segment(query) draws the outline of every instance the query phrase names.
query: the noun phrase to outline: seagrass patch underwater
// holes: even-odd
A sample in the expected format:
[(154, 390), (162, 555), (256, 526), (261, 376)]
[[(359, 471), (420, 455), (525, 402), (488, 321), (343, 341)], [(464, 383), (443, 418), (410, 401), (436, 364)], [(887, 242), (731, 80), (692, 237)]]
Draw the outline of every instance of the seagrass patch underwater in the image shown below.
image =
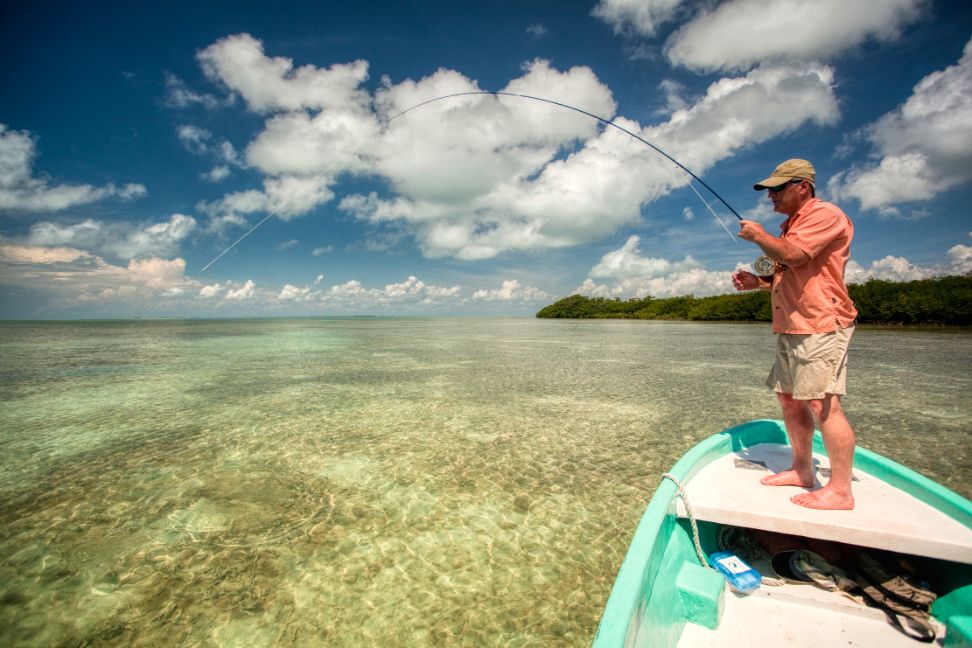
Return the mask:
[[(741, 420), (777, 416), (775, 400), (762, 386), (774, 343), (767, 326), (623, 321), (368, 319), (0, 323), (0, 443), (0, 519), (5, 533), (0, 541), (0, 634), (8, 646), (88, 645), (133, 646), (589, 645), (628, 542), (661, 473), (695, 442)], [(970, 496), (971, 332), (864, 329), (853, 340), (848, 410), (861, 443)]]

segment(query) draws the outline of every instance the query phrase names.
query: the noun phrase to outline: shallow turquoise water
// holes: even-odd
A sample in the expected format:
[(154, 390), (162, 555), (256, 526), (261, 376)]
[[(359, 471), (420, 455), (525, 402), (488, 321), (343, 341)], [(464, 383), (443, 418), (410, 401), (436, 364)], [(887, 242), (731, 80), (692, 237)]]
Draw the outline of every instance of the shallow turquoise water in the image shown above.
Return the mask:
[[(87, 645), (137, 646), (588, 645), (631, 534), (661, 474), (696, 441), (742, 420), (777, 416), (775, 400), (762, 386), (774, 339), (767, 326), (617, 321), (311, 319), (305, 320), (0, 323), (0, 512), (4, 533), (0, 541), (0, 636), (12, 646)], [(860, 329), (852, 345), (850, 396), (844, 401), (861, 444), (905, 463), (970, 497), (972, 422), (972, 334), (966, 331)]]

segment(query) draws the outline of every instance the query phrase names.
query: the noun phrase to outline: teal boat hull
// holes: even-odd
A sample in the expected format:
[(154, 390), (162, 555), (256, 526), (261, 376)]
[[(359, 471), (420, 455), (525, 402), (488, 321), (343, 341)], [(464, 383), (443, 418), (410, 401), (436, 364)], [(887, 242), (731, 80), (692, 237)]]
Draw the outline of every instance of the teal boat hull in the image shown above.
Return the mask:
[[(594, 643), (595, 648), (641, 646), (663, 648), (676, 646), (686, 624), (694, 622), (715, 629), (722, 613), (724, 583), (716, 572), (700, 566), (688, 522), (676, 514), (677, 485), (665, 478), (658, 486), (635, 532), (605, 608)], [(908, 493), (972, 529), (972, 503), (954, 492), (902, 465), (862, 448), (856, 448), (854, 466)], [(727, 454), (760, 444), (788, 444), (782, 421), (760, 420), (739, 425), (705, 439), (686, 453), (668, 473), (684, 484), (711, 462)], [(951, 563), (942, 575), (947, 592), (936, 601), (932, 612), (949, 630), (946, 646), (972, 645), (972, 565)], [(715, 550), (718, 524), (699, 523), (699, 532), (703, 549), (708, 553)], [(819, 431), (814, 438), (814, 451), (825, 454)]]

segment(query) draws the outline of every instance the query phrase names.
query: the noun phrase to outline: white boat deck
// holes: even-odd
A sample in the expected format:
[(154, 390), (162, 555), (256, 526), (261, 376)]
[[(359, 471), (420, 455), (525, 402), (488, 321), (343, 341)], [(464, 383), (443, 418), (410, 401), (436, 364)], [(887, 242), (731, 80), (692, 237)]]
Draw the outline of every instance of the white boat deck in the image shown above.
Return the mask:
[(690, 623), (686, 625), (678, 643), (679, 648), (750, 648), (754, 646), (785, 646), (789, 648), (832, 646), (867, 648), (913, 648), (920, 645), (943, 645), (944, 628), (938, 627), (938, 638), (934, 644), (922, 644), (906, 636), (889, 624), (883, 612), (809, 584), (803, 585), (787, 584), (780, 587), (763, 586), (747, 596), (725, 591), (725, 609), (718, 629), (712, 630)]
[[(851, 511), (823, 511), (804, 508), (790, 502), (790, 496), (806, 490), (798, 487), (764, 486), (758, 482), (766, 474), (787, 469), (790, 464), (790, 447), (776, 444), (763, 444), (721, 457), (704, 468), (684, 485), (695, 519), (775, 532), (836, 541), (850, 544), (972, 564), (972, 530), (964, 525), (899, 489), (856, 469), (854, 475), (855, 508)], [(825, 483), (829, 475), (829, 459), (824, 455), (814, 454), (819, 479)], [(686, 517), (684, 506), (678, 499), (678, 515)]]
[[(806, 490), (798, 487), (770, 487), (758, 483), (763, 476), (790, 467), (790, 447), (765, 443), (720, 458), (705, 467), (684, 485), (695, 519), (967, 563), (972, 563), (972, 530), (907, 493), (855, 468), (853, 485), (856, 509), (849, 511), (823, 511), (804, 508), (789, 501), (791, 496)], [(723, 648), (784, 645), (789, 647), (852, 646), (863, 648), (903, 648), (920, 644), (892, 626), (882, 611), (810, 584), (787, 583), (781, 586), (764, 585), (748, 596), (736, 594), (726, 586), (724, 614), (716, 631), (691, 623), (687, 624), (679, 641), (679, 648)], [(815, 454), (819, 482), (829, 479), (829, 460), (825, 455)], [(761, 559), (754, 566), (766, 575), (773, 572)], [(939, 625), (939, 636), (934, 645), (943, 646), (944, 628)], [(678, 515), (686, 517), (683, 503), (678, 499)]]

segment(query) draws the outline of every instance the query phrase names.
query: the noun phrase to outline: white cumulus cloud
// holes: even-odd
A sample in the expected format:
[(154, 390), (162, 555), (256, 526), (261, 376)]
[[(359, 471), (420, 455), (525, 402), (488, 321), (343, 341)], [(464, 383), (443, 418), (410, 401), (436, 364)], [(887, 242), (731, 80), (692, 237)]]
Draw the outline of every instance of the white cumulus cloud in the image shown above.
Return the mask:
[(551, 294), (535, 287), (522, 285), (517, 279), (503, 281), (499, 289), (483, 289), (475, 291), (473, 295), (473, 300), (491, 302), (537, 302), (551, 299)]
[(601, 19), (613, 27), (615, 33), (621, 34), (632, 32), (644, 36), (651, 36), (655, 35), (659, 26), (671, 19), (682, 0), (601, 0), (592, 11), (592, 15)]
[[(367, 173), (370, 166), (364, 157), (372, 145), (379, 124), (370, 107), (371, 97), (361, 86), (368, 78), (368, 63), (362, 60), (323, 68), (307, 65), (296, 67), (291, 59), (266, 56), (261, 42), (247, 33), (224, 37), (198, 53), (198, 59), (206, 75), (240, 97), (251, 110), (268, 116), (263, 131), (246, 147), (245, 164), (264, 173), (263, 187), (229, 194), (218, 200), (200, 203), (199, 208), (212, 217), (210, 229), (220, 231), (242, 215), (257, 212), (274, 213), (285, 219), (301, 215), (332, 199), (334, 195), (330, 188), (340, 174), (349, 171)], [(219, 163), (205, 177), (215, 181), (225, 178), (234, 164), (241, 164), (234, 149), (222, 142)]]
[[(286, 220), (300, 216), (335, 198), (332, 187), (343, 174), (377, 176), (387, 182), (389, 193), (344, 196), (338, 208), (373, 227), (378, 239), (414, 241), (426, 258), (490, 259), (507, 252), (536, 251), (580, 245), (600, 240), (640, 220), (647, 205), (686, 184), (689, 177), (643, 143), (614, 128), (603, 128), (596, 120), (563, 107), (516, 97), (475, 94), (426, 103), (419, 109), (401, 112), (445, 95), (481, 92), (478, 83), (453, 70), (441, 69), (419, 80), (383, 81), (372, 97), (362, 87), (368, 67), (363, 62), (326, 68), (298, 66), (288, 59), (268, 56), (257, 39), (243, 33), (220, 40), (199, 54), (207, 74), (244, 98), (250, 108), (268, 116), (263, 129), (246, 147), (246, 165), (264, 173), (263, 187), (238, 191), (197, 206), (210, 217), (210, 231), (244, 223), (248, 214), (274, 214)], [(615, 123), (670, 152), (698, 174), (743, 149), (811, 123), (833, 124), (839, 116), (831, 68), (815, 64), (800, 66), (766, 65), (740, 76), (716, 80), (694, 104), (683, 101), (664, 123), (645, 125), (615, 114), (617, 107), (610, 89), (586, 66), (557, 70), (548, 60), (531, 60), (501, 91), (567, 103)], [(190, 130), (185, 133), (188, 142), (207, 142), (205, 134)], [(399, 115), (383, 129), (381, 121)]]
[(219, 296), (221, 292), (226, 288), (218, 282), (217, 283), (208, 285), (201, 287), (198, 294), (199, 297), (205, 299), (211, 299)]
[(194, 288), (199, 284), (185, 276), (186, 263), (182, 258), (166, 259), (155, 257), (131, 260), (125, 265), (114, 265), (89, 252), (66, 246), (46, 246), (22, 244), (0, 241), (0, 275), (8, 285), (24, 286), (66, 302), (79, 302), (116, 299), (149, 301), (161, 297), (174, 297)]
[(197, 56), (205, 73), (212, 79), (221, 83), (240, 96), (253, 111), (263, 112), (337, 108), (343, 109), (352, 104), (366, 104), (369, 98), (359, 87), (368, 77), (368, 64), (363, 59), (347, 64), (337, 64), (325, 69), (307, 65), (295, 68), (292, 60), (284, 57), (267, 57), (260, 41), (248, 34), (238, 34), (225, 37), (201, 51)]
[[(588, 277), (573, 293), (601, 297), (642, 297), (648, 295), (656, 297), (667, 297), (685, 295), (702, 296), (732, 292), (729, 271), (707, 271), (690, 255), (679, 261), (644, 256), (640, 248), (640, 237), (632, 235), (620, 249), (606, 253), (590, 271)], [(593, 278), (613, 280), (613, 284), (595, 282)]]
[(311, 289), (308, 287), (301, 288), (290, 284), (285, 284), (278, 296), (278, 299), (282, 301), (305, 301), (311, 296)]
[[(972, 273), (972, 246), (959, 244), (949, 249), (947, 253), (949, 266), (951, 274), (964, 275)], [(972, 238), (972, 231), (968, 234)]]
[(889, 216), (897, 216), (900, 212), (895, 204), (928, 199), (944, 191), (972, 180), (972, 39), (957, 64), (928, 75), (916, 85), (910, 97), (900, 106), (866, 128), (863, 133), (873, 150), (874, 162), (860, 165), (836, 175), (828, 184), (828, 190), (837, 198), (856, 198), (864, 209), (876, 209)]
[(165, 101), (167, 105), (177, 108), (185, 108), (196, 105), (200, 105), (208, 109), (213, 109), (232, 103), (232, 97), (227, 101), (222, 101), (215, 96), (191, 90), (182, 79), (170, 73), (165, 73), (166, 96)]
[(228, 225), (246, 224), (243, 214), (273, 214), (286, 221), (304, 214), (316, 207), (329, 201), (334, 197), (333, 191), (318, 178), (311, 178), (295, 176), (283, 176), (264, 179), (264, 190), (247, 190), (228, 194), (215, 201), (202, 201), (196, 206), (199, 210), (211, 216), (208, 228), (213, 231), (222, 231)]
[(132, 183), (121, 186), (110, 184), (100, 187), (87, 184), (53, 184), (45, 177), (34, 176), (33, 166), (36, 153), (36, 140), (29, 132), (12, 130), (0, 123), (0, 210), (13, 210), (29, 212), (54, 212), (112, 197), (128, 200), (144, 196), (147, 192), (143, 185)]
[(599, 262), (590, 270), (589, 277), (624, 279), (664, 276), (676, 270), (685, 270), (694, 268), (699, 265), (689, 256), (683, 262), (673, 263), (661, 258), (643, 257), (639, 249), (640, 237), (632, 234), (620, 249), (605, 254)]
[[(728, 70), (744, 70), (764, 61), (780, 61), (798, 63), (810, 60), (829, 60), (869, 39), (888, 41), (898, 38), (905, 27), (919, 19), (930, 3), (926, 0), (872, 0), (865, 2), (848, 2), (840, 0), (730, 0), (716, 5), (710, 9), (705, 4), (699, 14), (678, 29), (666, 42), (664, 53), (673, 64), (703, 71)], [(660, 4), (651, 2), (638, 5)]]
[(216, 165), (208, 172), (202, 175), (204, 179), (214, 182), (221, 181), (230, 175), (230, 168), (244, 166), (233, 144), (227, 140), (216, 138), (209, 130), (189, 124), (183, 124), (176, 128), (177, 136), (185, 148), (196, 155), (212, 157), (216, 160)]
[(905, 258), (890, 255), (872, 262), (867, 269), (854, 260), (849, 261), (845, 271), (845, 282), (852, 284), (863, 283), (870, 279), (879, 279), (900, 282), (917, 280), (929, 278), (937, 274), (934, 269), (918, 267)]
[[(340, 208), (370, 223), (395, 222), (408, 225), (425, 256), (483, 260), (510, 250), (538, 250), (576, 245), (598, 240), (640, 219), (643, 206), (685, 184), (689, 178), (651, 149), (615, 128), (594, 131), (594, 121), (536, 102), (479, 96), (434, 104), (414, 113), (416, 122), (393, 123), (386, 137), (392, 152), (383, 168), (398, 194), (386, 200), (375, 195), (346, 197)], [(646, 127), (622, 117), (613, 118), (616, 124), (670, 151), (698, 173), (741, 149), (794, 129), (807, 122), (833, 123), (838, 115), (831, 69), (813, 65), (802, 69), (767, 66), (740, 77), (716, 81), (697, 103), (675, 112), (667, 123)], [(535, 60), (511, 87), (525, 94), (549, 96), (558, 83), (574, 88), (609, 115), (614, 103), (609, 92), (586, 68), (557, 73), (545, 62)], [(449, 92), (471, 91), (475, 87), (450, 72), (441, 71), (420, 83), (395, 86), (388, 93), (408, 90), (408, 100), (395, 104), (404, 106)], [(565, 145), (578, 139), (583, 143), (564, 158), (556, 155)], [(414, 91), (428, 82), (432, 89), (423, 94)], [(517, 133), (524, 123), (531, 133)], [(560, 123), (552, 119), (565, 112)]]
[(170, 256), (177, 253), (181, 244), (195, 229), (197, 223), (193, 217), (181, 214), (173, 214), (168, 221), (139, 226), (126, 222), (109, 222), (90, 219), (75, 223), (58, 223), (50, 221), (41, 221), (33, 224), (23, 241), (26, 245), (39, 246), (66, 246), (79, 248), (99, 254), (131, 259), (139, 257)]
[[(940, 263), (922, 266), (913, 263), (906, 258), (889, 255), (874, 261), (866, 268), (852, 259), (848, 264), (845, 273), (845, 280), (849, 283), (863, 283), (870, 279), (877, 279), (902, 282), (926, 279), (939, 276), (958, 275), (966, 275), (972, 272), (972, 245), (957, 244), (949, 249), (944, 260)], [(972, 231), (968, 234), (972, 238)]]
[(461, 286), (440, 286), (426, 283), (411, 274), (405, 281), (386, 285), (382, 288), (367, 288), (358, 280), (350, 280), (342, 284), (333, 285), (328, 289), (320, 292), (315, 298), (321, 305), (345, 309), (355, 309), (366, 310), (394, 308), (408, 310), (417, 306), (442, 305), (456, 303), (460, 300)]
[(661, 298), (690, 295), (700, 297), (734, 292), (729, 271), (708, 271), (701, 268), (694, 268), (683, 271), (676, 271), (668, 275), (653, 277), (633, 277), (620, 280), (611, 285), (606, 283), (600, 284), (589, 277), (571, 293), (597, 297), (614, 297), (623, 298), (651, 296)]
[(256, 285), (253, 281), (248, 279), (242, 287), (227, 290), (224, 299), (230, 301), (245, 301), (254, 297)]

